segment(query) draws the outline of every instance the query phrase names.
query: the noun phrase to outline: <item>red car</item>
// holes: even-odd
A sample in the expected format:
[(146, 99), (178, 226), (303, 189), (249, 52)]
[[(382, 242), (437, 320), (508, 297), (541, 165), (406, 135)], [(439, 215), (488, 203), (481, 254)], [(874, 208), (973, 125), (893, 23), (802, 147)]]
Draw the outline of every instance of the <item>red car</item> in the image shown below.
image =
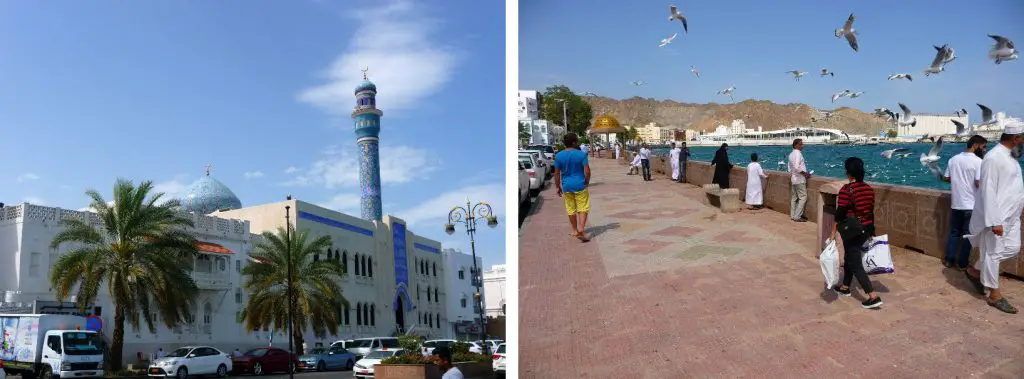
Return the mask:
[(288, 372), (290, 363), (294, 370), (297, 366), (298, 356), (278, 348), (258, 348), (247, 351), (241, 357), (232, 357), (233, 371), (234, 374), (249, 373), (257, 376), (275, 372)]

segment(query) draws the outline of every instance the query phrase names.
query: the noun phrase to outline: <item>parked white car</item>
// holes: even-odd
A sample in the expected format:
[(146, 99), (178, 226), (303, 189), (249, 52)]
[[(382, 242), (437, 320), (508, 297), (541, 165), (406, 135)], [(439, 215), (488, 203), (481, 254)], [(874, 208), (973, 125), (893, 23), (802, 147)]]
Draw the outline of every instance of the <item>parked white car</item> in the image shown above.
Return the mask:
[(539, 179), (540, 177), (542, 185), (549, 175), (547, 171), (550, 169), (547, 165), (546, 167), (544, 160), (539, 152), (534, 151), (530, 152), (524, 151), (520, 151), (519, 154), (520, 157), (527, 156), (531, 158), (535, 169)]
[(393, 356), (402, 352), (404, 349), (387, 349), (385, 350), (376, 350), (369, 353), (363, 358), (357, 361), (353, 369), (353, 375), (357, 378), (373, 378), (375, 366), (380, 363), (384, 359)]
[(506, 343), (501, 343), (497, 348), (494, 353), (492, 357), (492, 368), (496, 378), (504, 378), (506, 373)]
[(555, 152), (553, 147), (549, 145), (529, 145), (525, 150), (536, 150), (540, 151), (544, 154), (544, 158), (548, 160), (553, 162), (554, 158)]
[(346, 349), (356, 355), (357, 360), (361, 359), (374, 350), (385, 349), (389, 350), (399, 348), (399, 343), (397, 338), (393, 337), (374, 337), (353, 340), (351, 346), (346, 343)]
[(191, 376), (208, 375), (215, 375), (220, 378), (225, 378), (232, 369), (232, 360), (231, 356), (215, 348), (207, 346), (185, 346), (168, 353), (165, 357), (154, 360), (148, 370), (148, 377), (173, 377), (177, 379), (185, 379)]
[(469, 346), (469, 352), (478, 354), (482, 354), (483, 353), (483, 349), (481, 344), (477, 342), (473, 341), (475, 342), (466, 342)]
[(529, 182), (529, 197), (536, 197), (541, 191), (543, 184), (542, 174), (537, 171), (535, 160), (531, 155), (519, 155), (519, 163), (525, 168)]
[(442, 347), (451, 346), (458, 341), (451, 339), (441, 339), (439, 340), (431, 340), (425, 341), (422, 345), (422, 352), (424, 356), (430, 356), (434, 349), (438, 347)]
[(543, 151), (537, 150), (525, 149), (527, 150), (520, 150), (520, 153), (528, 153), (533, 155), (537, 158), (539, 166), (544, 167), (544, 179), (547, 179), (553, 176), (553, 160), (546, 159)]
[(529, 173), (526, 169), (521, 159), (518, 163), (518, 188), (519, 190), (518, 195), (519, 204), (521, 205), (529, 201), (530, 199), (531, 180), (530, 179)]

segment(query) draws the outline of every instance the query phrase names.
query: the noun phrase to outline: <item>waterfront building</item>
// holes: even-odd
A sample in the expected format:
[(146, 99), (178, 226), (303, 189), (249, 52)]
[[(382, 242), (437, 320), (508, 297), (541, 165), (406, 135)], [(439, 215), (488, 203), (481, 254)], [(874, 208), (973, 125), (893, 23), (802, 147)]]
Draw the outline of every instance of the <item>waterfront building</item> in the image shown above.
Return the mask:
[[(156, 319), (156, 333), (150, 333), (144, 326), (137, 331), (126, 324), (123, 359), (126, 364), (137, 364), (149, 359), (158, 348), (168, 351), (184, 345), (209, 345), (228, 351), (271, 345), (288, 346), (286, 330), (246, 331), (239, 318), (249, 296), (243, 288), (242, 270), (249, 262), (249, 256), (262, 239), (259, 233), (285, 227), (285, 206), (289, 206), (289, 221), (294, 230), (307, 230), (312, 237), (329, 236), (333, 245), (314, 259), (332, 259), (344, 262), (347, 268), (341, 287), (350, 305), (343, 310), (337, 335), (317, 338), (310, 333), (304, 336), (308, 347), (344, 339), (394, 335), (407, 331), (429, 338), (448, 336), (446, 269), (442, 257), (440, 243), (412, 233), (401, 218), (381, 214), (377, 138), (381, 113), (375, 106), (375, 85), (365, 80), (356, 90), (357, 106), (353, 115), (360, 154), (361, 218), (348, 215), (297, 200), (245, 207), (229, 188), (211, 176), (208, 165), (206, 174), (181, 193), (183, 205), (195, 226), (187, 229), (200, 241), (191, 276), (200, 290), (190, 322), (172, 329), (166, 328)], [(87, 210), (73, 210), (22, 203), (14, 206), (0, 207), (0, 261), (13, 263), (0, 266), (0, 313), (76, 313), (72, 297), (59, 304), (48, 281), (51, 268), (72, 246), (66, 244), (54, 250), (48, 246), (62, 228), (60, 221), (66, 219), (84, 220), (95, 226), (102, 226), (99, 216)], [(88, 304), (86, 314), (98, 317), (109, 331), (113, 321), (113, 306), (104, 286), (94, 304)]]
[(486, 316), (490, 318), (504, 316), (506, 312), (506, 265), (493, 265), (491, 269), (483, 272), (483, 284)]
[(446, 337), (462, 340), (479, 340), (480, 324), (479, 308), (474, 301), (474, 295), (476, 291), (476, 284), (481, 280), (480, 275), (474, 275), (474, 267), (482, 269), (482, 258), (477, 257), (474, 265), (473, 256), (454, 249), (442, 249), (442, 258), (446, 274), (444, 278), (446, 288), (449, 294), (445, 299), (447, 312)]
[(675, 137), (675, 132), (679, 128), (672, 126), (660, 126), (656, 123), (652, 122), (637, 128), (636, 128), (638, 136), (644, 140), (642, 141), (652, 144), (659, 144), (671, 142)]
[(897, 126), (897, 137), (906, 137), (919, 138), (926, 135), (930, 136), (951, 135), (956, 133), (956, 127), (951, 120), (955, 120), (965, 125), (969, 125), (969, 118), (967, 115), (959, 117), (954, 114), (948, 115), (926, 114), (913, 114), (917, 121), (916, 126)]

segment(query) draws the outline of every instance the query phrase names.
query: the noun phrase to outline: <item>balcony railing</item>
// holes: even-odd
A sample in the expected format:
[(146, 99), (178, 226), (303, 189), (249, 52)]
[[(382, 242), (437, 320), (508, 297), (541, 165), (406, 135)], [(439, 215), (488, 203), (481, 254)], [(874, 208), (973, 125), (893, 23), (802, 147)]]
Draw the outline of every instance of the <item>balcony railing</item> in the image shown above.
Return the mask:
[(198, 288), (202, 290), (224, 290), (233, 288), (230, 278), (226, 275), (219, 275), (210, 273), (198, 272), (193, 272), (191, 275)]

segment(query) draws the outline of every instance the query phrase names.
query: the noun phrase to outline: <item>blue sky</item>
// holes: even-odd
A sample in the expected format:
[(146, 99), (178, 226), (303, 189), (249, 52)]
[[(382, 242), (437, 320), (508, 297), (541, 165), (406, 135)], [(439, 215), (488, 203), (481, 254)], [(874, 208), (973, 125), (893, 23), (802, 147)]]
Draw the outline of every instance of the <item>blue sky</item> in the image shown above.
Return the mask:
[[(470, 199), (490, 202), (505, 222), (504, 160), (505, 78), (504, 29), (502, 3), (464, 2), (460, 7), (444, 7), (442, 2), (319, 1), (255, 2), (233, 0), (201, 2), (5, 2), (0, 5), (0, 156), (0, 202), (15, 204), (24, 201), (74, 209), (86, 206), (85, 188), (95, 188), (108, 195), (116, 177), (154, 181), (163, 192), (176, 193), (203, 174), (206, 163), (213, 164), (213, 176), (231, 188), (246, 206), (280, 200), (287, 196), (358, 215), (356, 145), (349, 114), (356, 103), (352, 92), (365, 65), (379, 90), (378, 105), (383, 111), (381, 142), (384, 211), (406, 219), (413, 231), (469, 253), (469, 243), (463, 232), (450, 237), (442, 232), (449, 208)], [(504, 228), (478, 232), (478, 253), (487, 265), (505, 263)]]
[[(764, 99), (782, 103), (800, 102), (824, 109), (834, 108), (829, 98), (835, 92), (847, 89), (866, 92), (858, 99), (841, 99), (835, 104), (866, 110), (882, 107), (896, 109), (901, 100), (917, 113), (949, 113), (963, 107), (972, 113), (972, 123), (980, 113), (975, 102), (1018, 116), (1024, 115), (1024, 100), (1019, 83), (1024, 83), (1024, 61), (1012, 61), (997, 65), (986, 56), (994, 41), (985, 34), (1005, 35), (1019, 46), (1024, 42), (1024, 2), (1009, 0), (970, 2), (909, 0), (905, 1), (828, 2), (805, 0), (770, 2), (747, 0), (725, 1), (676, 1), (688, 21), (689, 33), (684, 33), (679, 21), (668, 22), (669, 2), (641, 0), (626, 2), (567, 0), (562, 1), (520, 0), (519, 24), (520, 89), (542, 89), (553, 84), (565, 84), (578, 93), (588, 91), (613, 98), (648, 97), (698, 103), (730, 101), (715, 92), (734, 85), (736, 101), (749, 98)], [(933, 46), (946, 43), (955, 49), (957, 57), (940, 75), (924, 78), (923, 71), (936, 55)], [(851, 12), (855, 13), (860, 51), (855, 53), (844, 40), (835, 38), (834, 29), (841, 27)], [(911, 73), (915, 81), (887, 81), (889, 73)], [(659, 41), (679, 31), (674, 43), (659, 49)], [(786, 70), (809, 71), (798, 84)], [(818, 77), (821, 67), (836, 72), (834, 79)], [(700, 80), (690, 73), (690, 64), (701, 72)], [(631, 81), (647, 81), (645, 86), (633, 87)]]

